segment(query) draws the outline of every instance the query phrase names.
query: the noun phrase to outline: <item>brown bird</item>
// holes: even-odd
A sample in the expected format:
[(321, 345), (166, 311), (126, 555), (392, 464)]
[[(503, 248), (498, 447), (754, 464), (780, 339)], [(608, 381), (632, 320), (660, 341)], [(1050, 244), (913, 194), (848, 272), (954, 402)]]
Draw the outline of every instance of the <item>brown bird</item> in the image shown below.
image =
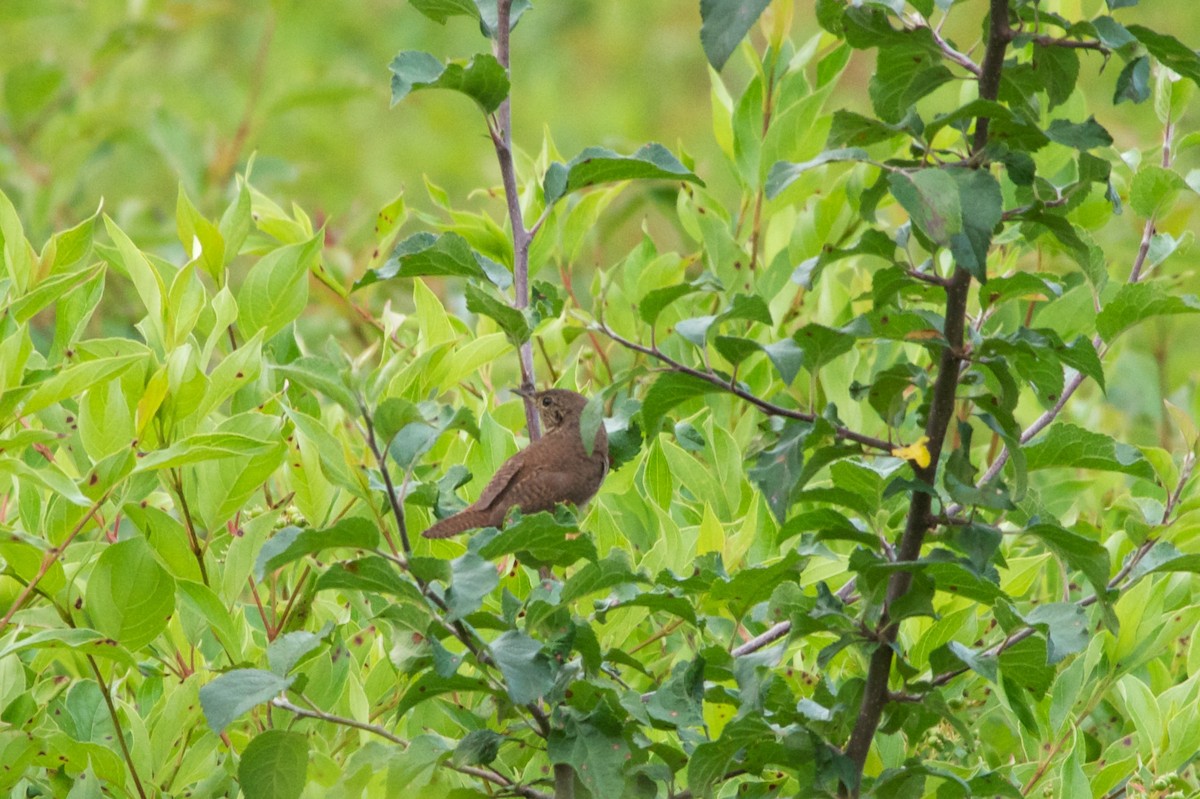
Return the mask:
[(543, 435), (504, 463), (475, 502), (465, 509), (432, 525), (422, 534), (428, 538), (445, 538), (470, 529), (500, 526), (511, 508), (519, 507), (524, 515), (553, 510), (557, 503), (569, 502), (581, 508), (596, 494), (608, 471), (608, 440), (602, 424), (597, 431), (591, 456), (586, 453), (581, 435), (581, 416), (588, 399), (578, 393), (563, 389), (551, 389), (532, 393), (544, 431)]

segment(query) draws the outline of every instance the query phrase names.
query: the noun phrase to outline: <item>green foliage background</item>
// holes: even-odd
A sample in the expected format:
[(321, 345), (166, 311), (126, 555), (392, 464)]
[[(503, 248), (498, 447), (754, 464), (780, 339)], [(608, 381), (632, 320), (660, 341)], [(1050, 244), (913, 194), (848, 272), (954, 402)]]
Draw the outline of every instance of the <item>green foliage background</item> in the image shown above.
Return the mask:
[[(1154, 34), (1107, 53), (1015, 41), (999, 108), (970, 106), (921, 153), (931, 123), (974, 99), (976, 81), (898, 28), (950, 11), (938, 34), (981, 61), (986, 3), (774, 3), (720, 73), (707, 66), (696, 3), (538, 2), (512, 33), (514, 142), (524, 226), (543, 220), (529, 256), (532, 307), (513, 309), (511, 228), (488, 129), (472, 100), (453, 90), (389, 94), (387, 64), (401, 51), (465, 60), (491, 48), (471, 18), (437, 24), (405, 3), (11, 2), (1, 4), (0, 190), (4, 307), (0, 336), (0, 785), (13, 796), (485, 796), (1022, 796), (1200, 796), (1193, 758), (1200, 751), (1197, 498), (1189, 480), (1197, 448), (1193, 231), (1197, 199), (1197, 53), (1175, 52), (1176, 80), (1151, 63), (1122, 90), (1144, 101), (1112, 103)], [(525, 436), (517, 352), (529, 340), (537, 378), (600, 396), (619, 463), (584, 516), (532, 517), (454, 542), (424, 542), (416, 533), (472, 496)], [(944, 353), (947, 290), (958, 266), (980, 277), (966, 312), (969, 347), (941, 461), (916, 469)], [(1048, 9), (1014, 1), (1024, 34), (1109, 15), (1196, 43), (1196, 15), (1164, 4), (1065, 0)], [(970, 125), (986, 114), (1009, 147), (971, 162)], [(859, 710), (887, 636), (882, 717), (867, 725)], [(928, 525), (920, 560), (895, 559), (902, 530)], [(1015, 453), (995, 484), (975, 485), (1006, 443)], [(1019, 448), (1014, 438), (1047, 411), (1055, 424)], [(1087, 377), (1063, 410), (1055, 405), (1076, 370)], [(911, 519), (912, 508), (932, 490), (937, 517)], [(856, 763), (852, 739), (863, 729), (870, 744)]]

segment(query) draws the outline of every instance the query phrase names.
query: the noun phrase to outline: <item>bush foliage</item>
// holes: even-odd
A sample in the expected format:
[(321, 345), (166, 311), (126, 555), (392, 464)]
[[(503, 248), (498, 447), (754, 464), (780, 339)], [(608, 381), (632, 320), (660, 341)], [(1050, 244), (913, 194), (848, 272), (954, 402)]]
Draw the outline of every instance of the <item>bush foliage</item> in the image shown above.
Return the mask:
[[(20, 212), (0, 193), (0, 566), (0, 785), (10, 796), (474, 797), (1066, 796), (1200, 796), (1199, 638), (1195, 378), (1172, 376), (1168, 348), (1183, 348), (1199, 307), (1185, 259), (1199, 182), (1189, 169), (1200, 134), (1186, 132), (1200, 56), (1124, 0), (1075, 18), (1079, 3), (932, 0), (702, 1), (698, 40), (712, 66), (712, 134), (726, 164), (705, 166), (661, 143), (560, 153), (549, 136), (526, 154), (513, 140), (509, 58), (527, 0), (413, 0), (410, 13), (481, 31), (472, 58), (405, 49), (390, 62), (393, 114), (413, 113), (408, 96), (439, 88), (461, 96), (461, 121), (490, 138), (500, 179), (485, 208), (457, 204), (430, 182), (431, 210), (413, 210), (402, 196), (378, 211), (371, 256), (348, 270), (317, 215), (258, 190), (251, 157), (215, 215), (202, 214), (183, 185), (174, 214), (178, 248), (141, 245), (101, 210), (32, 247)], [(583, 426), (608, 429), (613, 469), (590, 508), (529, 516), (452, 541), (425, 541), (418, 532), (471, 499), (536, 426), (532, 408), (507, 393), (518, 384), (575, 388), (592, 396)], [(622, 257), (588, 268), (597, 226), (628, 195), (644, 196), (654, 219)], [(1154, 137), (1118, 146), (1101, 117), (1128, 102), (1158, 119)], [(300, 322), (315, 305), (358, 320), (371, 333), (362, 344)], [(28, 75), (6, 81), (9, 117), (35, 105), (39, 83)], [(855, 97), (848, 67), (875, 60), (865, 97)], [(814, 14), (823, 31), (793, 42), (796, 16)], [(1138, 414), (1163, 421), (1148, 437)]]

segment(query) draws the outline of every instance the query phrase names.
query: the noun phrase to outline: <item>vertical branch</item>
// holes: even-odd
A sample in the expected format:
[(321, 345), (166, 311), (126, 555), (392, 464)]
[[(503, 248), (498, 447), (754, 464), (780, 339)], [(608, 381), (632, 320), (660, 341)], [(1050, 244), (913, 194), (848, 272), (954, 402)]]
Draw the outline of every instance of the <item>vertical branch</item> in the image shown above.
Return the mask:
[(115, 704), (112, 698), (110, 688), (92, 655), (85, 656), (96, 678), (114, 727), (114, 733), (127, 766), (132, 777), (139, 797), (147, 799), (147, 795), (130, 752)]
[[(524, 225), (515, 173), (512, 148), (511, 91), (509, 97), (504, 98), (488, 128), (498, 160), (513, 239), (514, 263), (514, 307), (523, 311), (529, 304), (528, 263), (530, 245), (534, 234)], [(512, 0), (497, 0), (497, 28), (494, 33), (493, 52), (500, 64), (509, 72), (511, 82), (510, 55), (510, 16)], [(519, 358), (521, 373), (521, 388), (531, 393), (535, 388), (532, 343), (526, 340), (519, 346)], [(523, 398), (530, 439), (535, 440), (541, 436), (537, 412), (531, 395)]]
[[(936, 481), (939, 458), (954, 411), (955, 398), (959, 379), (965, 328), (967, 303), (971, 281), (969, 273), (957, 266), (946, 286), (946, 308), (944, 328), (946, 343), (941, 355), (926, 428), (930, 458), (928, 467), (913, 467), (917, 479), (931, 487)], [(877, 644), (871, 656), (860, 710), (845, 751), (854, 768), (854, 784), (843, 786), (843, 795), (857, 796), (863, 768), (888, 698), (887, 689), (893, 652), (900, 625), (889, 617), (889, 606), (910, 589), (911, 572), (897, 571), (889, 579), (886, 604), (875, 632)], [(1005, 53), (1013, 34), (1008, 22), (1008, 0), (990, 0), (990, 21), (987, 47), (979, 78), (979, 96), (988, 100), (997, 99)], [(898, 561), (911, 561), (917, 558), (931, 522), (931, 494), (915, 490), (897, 551)], [(975, 157), (981, 153), (988, 141), (989, 119), (981, 118), (977, 121), (972, 150)]]
[[(410, 558), (412, 553), (410, 541), (407, 532), (406, 519), (403, 508), (403, 500), (396, 490), (387, 465), (386, 450), (380, 448), (376, 440), (372, 416), (365, 404), (360, 400), (360, 412), (364, 420), (365, 427), (364, 436), (368, 447), (374, 456), (384, 481), (391, 510), (396, 521), (404, 554)], [(385, 538), (394, 556), (399, 553), (386, 526), (381, 526)]]

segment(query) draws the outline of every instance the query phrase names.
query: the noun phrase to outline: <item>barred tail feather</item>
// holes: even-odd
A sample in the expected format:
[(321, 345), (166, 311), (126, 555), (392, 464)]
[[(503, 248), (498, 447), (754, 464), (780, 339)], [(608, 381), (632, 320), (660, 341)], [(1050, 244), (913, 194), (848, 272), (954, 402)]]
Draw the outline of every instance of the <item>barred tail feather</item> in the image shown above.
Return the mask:
[(466, 510), (441, 520), (431, 526), (422, 533), (425, 538), (438, 539), (450, 537), (471, 529), (484, 527), (493, 524), (490, 518), (491, 514), (485, 511)]

